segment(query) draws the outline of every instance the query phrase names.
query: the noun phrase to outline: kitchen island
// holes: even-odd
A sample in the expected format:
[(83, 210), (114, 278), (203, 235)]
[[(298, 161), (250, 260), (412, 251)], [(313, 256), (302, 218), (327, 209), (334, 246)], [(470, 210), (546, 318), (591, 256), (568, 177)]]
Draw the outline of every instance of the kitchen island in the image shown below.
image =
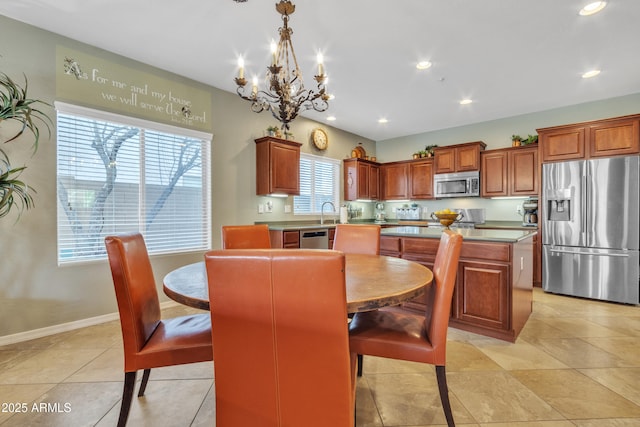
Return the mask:
[[(535, 230), (491, 229), (456, 229), (452, 230), (464, 236), (451, 311), (450, 326), (460, 329), (508, 341), (514, 342), (525, 324), (532, 310), (533, 264)], [(432, 269), (442, 230), (428, 227), (402, 226), (382, 228), (380, 249), (382, 255), (393, 256), (416, 261)], [(425, 301), (419, 298), (404, 305), (405, 310), (425, 311)]]

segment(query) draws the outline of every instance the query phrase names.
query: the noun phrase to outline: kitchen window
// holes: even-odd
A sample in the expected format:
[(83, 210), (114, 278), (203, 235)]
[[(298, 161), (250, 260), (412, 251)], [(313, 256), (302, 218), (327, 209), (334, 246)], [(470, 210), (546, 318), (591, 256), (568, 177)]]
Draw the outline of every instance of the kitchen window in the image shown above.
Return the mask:
[(300, 196), (294, 196), (294, 215), (303, 215), (320, 214), (322, 205), (326, 201), (332, 202), (337, 209), (339, 205), (339, 180), (340, 162), (339, 160), (301, 153), (300, 158)]
[(57, 186), (58, 264), (106, 258), (104, 236), (138, 231), (143, 235), (150, 254), (160, 254), (207, 250), (211, 248), (210, 179), (210, 148), (211, 134), (151, 122), (57, 102)]

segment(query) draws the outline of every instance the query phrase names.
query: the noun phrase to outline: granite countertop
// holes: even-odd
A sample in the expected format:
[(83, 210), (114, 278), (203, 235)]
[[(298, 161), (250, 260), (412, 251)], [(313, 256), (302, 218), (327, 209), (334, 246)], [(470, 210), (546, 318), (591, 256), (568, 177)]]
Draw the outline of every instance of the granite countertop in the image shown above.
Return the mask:
[[(463, 239), (469, 241), (489, 241), (509, 243), (517, 242), (531, 237), (537, 233), (537, 230), (489, 229), (453, 229), (451, 230), (463, 236)], [(381, 236), (415, 237), (426, 238), (440, 238), (443, 229), (415, 226), (401, 226), (397, 227), (391, 227), (381, 229)]]
[(317, 223), (301, 222), (294, 222), (272, 223), (268, 223), (270, 230), (282, 231), (295, 230), (321, 229), (326, 229), (335, 228), (335, 225), (332, 220), (321, 224)]
[(494, 228), (495, 229), (507, 229), (528, 230), (537, 231), (537, 226), (524, 226), (521, 221), (485, 221), (485, 223), (476, 225), (475, 228), (478, 229)]
[[(293, 221), (271, 222), (263, 222), (269, 225), (270, 230), (284, 231), (291, 230), (326, 229), (335, 228), (335, 224), (333, 223), (333, 219), (327, 219), (324, 224), (314, 221)], [(475, 225), (475, 230), (487, 229), (508, 230), (537, 231), (537, 227), (527, 226), (523, 226), (521, 222), (517, 221), (487, 221), (484, 223)], [(406, 227), (409, 226), (426, 228), (430, 225), (437, 225), (437, 230), (441, 229), (439, 224), (431, 220), (404, 220), (390, 219), (385, 222), (380, 224), (388, 228)], [(365, 220), (353, 220), (348, 223), (352, 224), (370, 224), (375, 223), (373, 219)]]

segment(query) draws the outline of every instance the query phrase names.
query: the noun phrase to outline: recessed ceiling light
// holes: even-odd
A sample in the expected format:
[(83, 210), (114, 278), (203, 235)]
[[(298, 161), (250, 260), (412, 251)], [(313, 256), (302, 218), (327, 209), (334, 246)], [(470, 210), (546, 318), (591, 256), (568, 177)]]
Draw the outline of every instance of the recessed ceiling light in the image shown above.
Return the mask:
[(590, 3), (583, 7), (578, 13), (582, 16), (587, 16), (592, 15), (601, 11), (607, 5), (607, 1), (597, 1)]
[(329, 116), (325, 119), (328, 121), (335, 121), (336, 119), (336, 117), (334, 116)]
[(472, 103), (474, 101), (470, 99), (464, 99), (459, 102), (461, 106), (462, 105), (467, 105)]
[(586, 79), (594, 77), (600, 74), (601, 71), (599, 70), (590, 70), (581, 75), (583, 79)]
[(380, 118), (378, 121), (378, 123), (383, 124), (388, 122), (389, 121), (385, 118)]
[(420, 70), (424, 70), (430, 68), (432, 65), (432, 63), (428, 61), (421, 61), (416, 64), (416, 68)]

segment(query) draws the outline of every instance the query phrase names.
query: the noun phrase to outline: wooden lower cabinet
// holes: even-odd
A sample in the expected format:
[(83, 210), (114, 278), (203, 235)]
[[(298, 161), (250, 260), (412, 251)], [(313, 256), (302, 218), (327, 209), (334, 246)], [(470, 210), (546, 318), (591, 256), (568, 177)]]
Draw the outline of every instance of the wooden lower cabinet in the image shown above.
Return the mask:
[(509, 264), (494, 264), (483, 261), (461, 261), (459, 264), (455, 301), (453, 305), (452, 314), (454, 320), (499, 331), (507, 330), (509, 326)]
[[(271, 248), (278, 248), (295, 249), (300, 248), (300, 230), (270, 230)], [(335, 227), (328, 228), (328, 249), (332, 249), (335, 235)]]
[[(483, 335), (514, 342), (532, 311), (532, 294), (534, 243), (531, 237), (518, 242), (508, 243), (477, 241), (464, 241), (461, 253), (452, 303), (450, 326)], [(440, 239), (411, 237), (381, 236), (381, 255), (396, 256), (421, 263), (429, 268), (433, 267)], [(402, 305), (407, 310), (423, 312), (426, 308), (424, 298), (418, 298)]]
[(284, 231), (280, 230), (270, 230), (271, 248), (283, 248), (292, 249), (300, 247), (300, 234), (299, 230), (288, 230)]

